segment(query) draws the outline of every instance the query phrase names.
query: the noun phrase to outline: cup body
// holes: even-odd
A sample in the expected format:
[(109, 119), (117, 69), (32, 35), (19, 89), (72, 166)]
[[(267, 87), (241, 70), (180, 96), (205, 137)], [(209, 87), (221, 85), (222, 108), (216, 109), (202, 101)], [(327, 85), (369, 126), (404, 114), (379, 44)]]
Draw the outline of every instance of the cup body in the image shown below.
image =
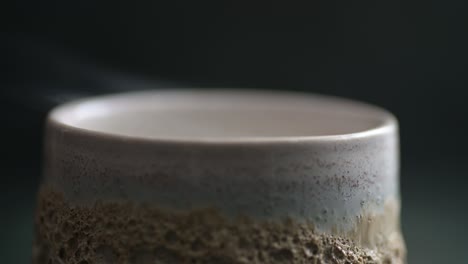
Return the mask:
[(34, 258), (36, 263), (123, 263), (303, 263), (307, 261), (330, 261), (334, 259), (341, 263), (370, 263), (374, 262), (404, 263), (405, 251), (399, 225), (400, 200), (399, 191), (399, 153), (397, 120), (386, 111), (369, 105), (331, 97), (261, 91), (199, 91), (181, 90), (177, 91), (151, 91), (99, 97), (66, 104), (52, 111), (48, 118), (45, 145), (44, 177), (40, 192), (36, 223), (36, 241)]

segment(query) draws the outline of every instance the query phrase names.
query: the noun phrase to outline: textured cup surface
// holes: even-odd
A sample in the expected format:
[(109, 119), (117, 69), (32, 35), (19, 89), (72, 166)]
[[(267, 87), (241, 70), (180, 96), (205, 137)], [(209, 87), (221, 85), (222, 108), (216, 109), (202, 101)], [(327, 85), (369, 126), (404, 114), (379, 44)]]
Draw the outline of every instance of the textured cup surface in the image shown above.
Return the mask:
[(40, 191), (36, 225), (35, 263), (78, 263), (82, 261), (101, 263), (313, 263), (317, 261), (341, 263), (404, 263), (405, 251), (399, 225), (400, 202), (398, 181), (399, 157), (397, 122), (391, 114), (377, 107), (342, 99), (313, 95), (259, 91), (213, 90), (202, 91), (181, 90), (177, 91), (150, 91), (100, 97), (69, 103), (54, 109), (48, 117), (43, 185)]

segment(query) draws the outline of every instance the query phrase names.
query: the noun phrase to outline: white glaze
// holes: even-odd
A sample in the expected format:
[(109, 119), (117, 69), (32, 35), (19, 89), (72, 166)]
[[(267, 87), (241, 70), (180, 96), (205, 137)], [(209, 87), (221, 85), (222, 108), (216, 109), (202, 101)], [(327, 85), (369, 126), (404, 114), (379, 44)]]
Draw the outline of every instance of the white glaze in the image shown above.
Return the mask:
[(355, 226), (355, 219), (367, 214), (383, 212), (385, 201), (398, 199), (398, 146), (397, 123), (393, 116), (380, 108), (352, 101), (322, 96), (262, 91), (209, 90), (175, 90), (142, 92), (108, 96), (65, 104), (54, 110), (48, 117), (45, 176), (48, 183), (63, 191), (71, 202), (85, 204), (101, 199), (108, 200), (128, 200), (155, 204), (162, 207), (184, 209), (203, 207), (214, 207), (229, 215), (242, 215), (273, 219), (288, 217), (312, 222), (321, 230), (337, 229), (350, 232)]

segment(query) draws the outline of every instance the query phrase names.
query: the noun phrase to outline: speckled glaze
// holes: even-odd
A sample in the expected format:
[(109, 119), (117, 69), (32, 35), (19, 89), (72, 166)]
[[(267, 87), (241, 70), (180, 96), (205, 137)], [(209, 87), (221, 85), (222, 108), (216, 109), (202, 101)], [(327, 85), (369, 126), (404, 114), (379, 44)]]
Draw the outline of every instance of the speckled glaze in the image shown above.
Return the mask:
[[(45, 151), (46, 158), (44, 184), (62, 192), (71, 204), (89, 205), (97, 201), (130, 201), (143, 204), (153, 204), (163, 208), (186, 210), (201, 208), (214, 208), (229, 217), (245, 216), (257, 219), (281, 219), (288, 218), (311, 223), (320, 231), (347, 234), (359, 232), (359, 221), (363, 216), (384, 214), (389, 203), (393, 203), (392, 224), (376, 229), (384, 235), (398, 230), (399, 212), (399, 189), (398, 185), (399, 157), (397, 122), (391, 114), (377, 107), (338, 98), (290, 93), (227, 90), (205, 91), (176, 90), (172, 91), (152, 91), (100, 97), (66, 104), (52, 111), (48, 118)], [(198, 107), (202, 105), (214, 110), (218, 107), (261, 108), (276, 110), (298, 108), (307, 111), (344, 113), (353, 123), (353, 118), (363, 118), (369, 125), (359, 131), (341, 134), (278, 136), (263, 137), (258, 135), (249, 136), (169, 137), (163, 138), (98, 131), (78, 125), (91, 114), (117, 114), (137, 106), (157, 111), (169, 107)]]

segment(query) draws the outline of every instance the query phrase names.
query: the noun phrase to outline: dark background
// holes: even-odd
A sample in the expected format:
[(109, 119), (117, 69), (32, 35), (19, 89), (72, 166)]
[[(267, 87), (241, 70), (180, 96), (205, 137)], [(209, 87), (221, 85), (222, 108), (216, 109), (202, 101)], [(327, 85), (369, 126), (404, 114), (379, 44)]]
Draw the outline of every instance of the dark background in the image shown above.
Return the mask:
[(13, 2), (12, 8), (5, 8), (7, 21), (2, 27), (0, 61), (2, 66), (0, 78), (1, 97), (2, 169), (0, 229), (0, 249), (1, 263), (29, 263), (34, 201), (40, 175), (42, 134), (45, 115), (54, 105), (77, 97), (129, 90), (181, 87), (228, 87), (294, 90), (335, 95), (366, 101), (387, 108), (399, 118), (401, 127), (403, 216), (402, 222), (408, 246), (410, 263), (467, 263), (468, 219), (468, 174), (465, 168), (468, 144), (468, 97), (465, 91), (468, 87), (468, 3), (462, 0), (358, 1), (313, 1), (303, 2), (281, 1), (216, 1), (202, 4), (198, 1), (113, 1), (40, 1), (25, 0)]

